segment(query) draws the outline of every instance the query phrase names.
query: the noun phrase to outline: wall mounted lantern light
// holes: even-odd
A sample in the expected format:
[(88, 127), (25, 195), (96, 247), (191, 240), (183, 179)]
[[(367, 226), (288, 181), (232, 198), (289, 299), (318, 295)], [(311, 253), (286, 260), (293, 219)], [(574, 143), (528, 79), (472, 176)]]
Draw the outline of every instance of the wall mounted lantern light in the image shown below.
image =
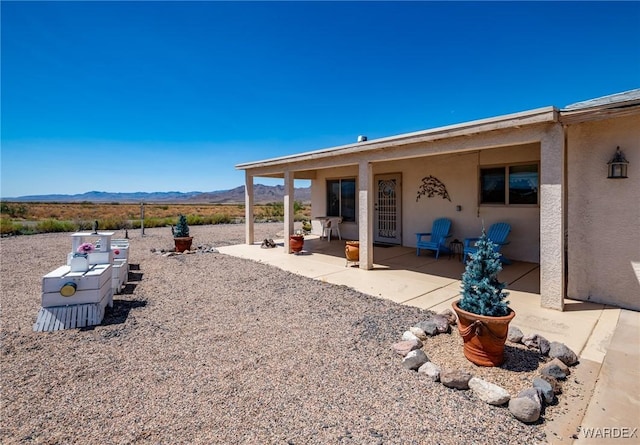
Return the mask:
[(616, 179), (627, 178), (627, 169), (629, 162), (625, 159), (624, 154), (620, 151), (620, 147), (617, 147), (616, 153), (613, 157), (608, 163), (608, 178)]

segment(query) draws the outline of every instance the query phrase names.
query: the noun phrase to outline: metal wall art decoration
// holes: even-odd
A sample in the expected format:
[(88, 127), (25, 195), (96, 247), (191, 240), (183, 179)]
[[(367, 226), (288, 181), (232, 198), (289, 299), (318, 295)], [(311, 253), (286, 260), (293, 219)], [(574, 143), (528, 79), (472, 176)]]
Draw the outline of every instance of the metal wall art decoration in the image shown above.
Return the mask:
[(440, 196), (444, 199), (451, 201), (450, 197), (448, 193), (444, 184), (434, 176), (430, 175), (429, 176), (422, 178), (422, 184), (419, 186), (417, 194), (416, 201), (417, 203), (421, 197), (426, 195), (429, 198), (436, 196)]

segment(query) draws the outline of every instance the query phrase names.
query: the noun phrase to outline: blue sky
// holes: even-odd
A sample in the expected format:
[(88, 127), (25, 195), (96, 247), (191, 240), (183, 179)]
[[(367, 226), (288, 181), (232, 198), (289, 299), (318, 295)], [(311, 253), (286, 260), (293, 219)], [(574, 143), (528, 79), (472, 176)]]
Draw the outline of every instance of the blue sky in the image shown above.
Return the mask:
[[(232, 188), (244, 184), (244, 172), (235, 170), (236, 164), (351, 143), (362, 133), (372, 139), (552, 105), (559, 106), (640, 87), (640, 2), (627, 2), (225, 2), (1, 2), (1, 93), (1, 197), (58, 193), (160, 191), (210, 191)], [(257, 178), (257, 183), (275, 183)]]

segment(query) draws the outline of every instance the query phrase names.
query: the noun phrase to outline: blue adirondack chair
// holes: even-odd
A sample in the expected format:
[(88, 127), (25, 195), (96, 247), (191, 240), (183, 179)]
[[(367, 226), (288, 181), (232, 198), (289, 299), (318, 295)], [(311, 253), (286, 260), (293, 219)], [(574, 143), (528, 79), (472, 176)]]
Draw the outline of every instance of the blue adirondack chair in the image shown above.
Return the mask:
[[(510, 232), (511, 228), (510, 224), (501, 222), (491, 225), (487, 233), (487, 237), (495, 244), (495, 252), (499, 253), (503, 245), (510, 244), (506, 239)], [(480, 238), (465, 238), (463, 252), (463, 263), (466, 263), (470, 255), (475, 254), (477, 251), (476, 243)], [(505, 264), (511, 264), (508, 259), (501, 255), (500, 261)]]
[[(446, 218), (435, 219), (432, 225), (432, 231), (427, 233), (416, 233), (417, 239), (417, 256), (420, 256), (420, 249), (432, 250), (436, 252), (436, 259), (438, 259), (440, 251), (447, 253), (450, 252), (445, 243), (447, 238), (451, 236), (450, 233), (451, 221)], [(427, 235), (430, 239), (426, 239)]]

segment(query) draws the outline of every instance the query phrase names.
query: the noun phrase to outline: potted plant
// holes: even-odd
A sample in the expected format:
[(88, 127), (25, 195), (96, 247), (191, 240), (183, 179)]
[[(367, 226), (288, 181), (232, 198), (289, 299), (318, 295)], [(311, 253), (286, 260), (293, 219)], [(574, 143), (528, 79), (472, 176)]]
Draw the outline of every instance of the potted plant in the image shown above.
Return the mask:
[(180, 213), (177, 224), (174, 228), (172, 225), (172, 232), (174, 237), (175, 249), (176, 252), (182, 252), (190, 250), (191, 248), (193, 237), (189, 237), (189, 229), (186, 217)]
[(301, 252), (304, 244), (304, 236), (302, 231), (300, 230), (296, 230), (295, 234), (290, 235), (290, 248), (293, 253), (297, 253)]
[(464, 342), (464, 354), (467, 359), (480, 366), (498, 366), (504, 362), (504, 346), (507, 336), (509, 323), (515, 317), (515, 312), (508, 306), (509, 302), (505, 300), (509, 293), (504, 291), (506, 284), (498, 281), (497, 276), (502, 269), (500, 254), (495, 252), (495, 245), (486, 235), (483, 229), (482, 235), (477, 244), (477, 251), (467, 263), (465, 271), (462, 277), (462, 298), (451, 305), (458, 316), (458, 328)]
[(359, 263), (359, 241), (346, 241), (345, 246), (345, 254), (347, 262), (346, 265), (347, 266), (351, 263)]

